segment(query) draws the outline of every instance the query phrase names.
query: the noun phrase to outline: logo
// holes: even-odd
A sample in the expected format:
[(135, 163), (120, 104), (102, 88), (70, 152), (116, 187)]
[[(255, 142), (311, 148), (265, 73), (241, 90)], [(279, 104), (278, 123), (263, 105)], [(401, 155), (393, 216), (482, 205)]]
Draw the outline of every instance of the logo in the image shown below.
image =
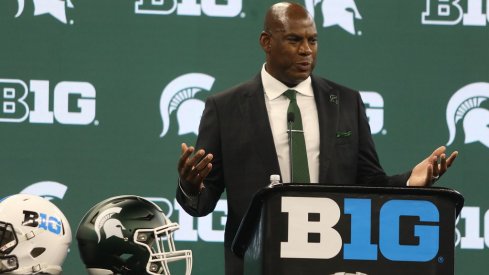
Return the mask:
[(94, 228), (98, 238), (98, 244), (101, 240), (101, 230), (103, 229), (105, 236), (105, 240), (113, 236), (122, 239), (124, 238), (122, 230), (125, 229), (121, 222), (117, 219), (112, 217), (116, 214), (119, 214), (123, 209), (119, 207), (114, 207), (105, 210), (99, 213), (94, 223)]
[[(52, 124), (56, 121), (61, 124), (78, 125), (87, 125), (93, 123), (98, 126), (98, 121), (95, 120), (95, 101), (96, 91), (93, 85), (87, 82), (62, 81), (55, 86), (52, 94), (53, 98), (51, 107), (50, 96), (50, 82), (46, 80), (31, 80), (28, 87), (24, 81), (16, 79), (0, 79), (0, 122), (20, 123), (29, 119), (29, 123), (37, 123)], [(33, 103), (31, 107), (27, 103), (27, 99)]]
[[(48, 14), (52, 16), (62, 23), (67, 24), (66, 8), (74, 8), (74, 6), (70, 0), (62, 1), (64, 0), (33, 0), (34, 6), (34, 16), (45, 15), (43, 14)], [(18, 4), (18, 10), (15, 16), (17, 18), (23, 13), (25, 4), (25, 0), (17, 0)], [(70, 24), (74, 24), (73, 20), (70, 20)]]
[(28, 194), (35, 195), (43, 197), (48, 200), (51, 200), (55, 198), (62, 199), (66, 193), (68, 187), (60, 183), (52, 181), (44, 181), (35, 183), (23, 189), (20, 193), (23, 194)]
[(35, 212), (33, 211), (23, 210), (24, 218), (22, 225), (31, 227), (38, 228), (48, 231), (56, 235), (61, 235), (62, 233), (63, 225), (60, 218), (53, 216), (49, 216), (48, 214)]
[(489, 148), (489, 109), (482, 107), (482, 103), (489, 99), (489, 83), (479, 82), (467, 85), (458, 90), (451, 98), (447, 106), (446, 117), (449, 133), (449, 139), (447, 146), (453, 143), (456, 135), (456, 126), (459, 121), (462, 121), (463, 128), (465, 135), (465, 144), (479, 142)]
[[(422, 15), (422, 24), (427, 25), (456, 25), (461, 23), (465, 26), (486, 26), (489, 21), (489, 0), (426, 0), (426, 8)], [(484, 2), (485, 1), (486, 10), (484, 14)]]
[(205, 106), (205, 103), (201, 100), (194, 98), (197, 93), (204, 91), (209, 92), (215, 80), (214, 78), (208, 75), (200, 73), (189, 73), (176, 78), (165, 87), (160, 98), (160, 110), (163, 129), (160, 137), (164, 137), (168, 132), (170, 125), (170, 115), (176, 111), (178, 126), (179, 127), (178, 134), (183, 135), (192, 133), (197, 135), (201, 116)]
[[(464, 206), (461, 211), (459, 217), (457, 217), (456, 223), (457, 227), (455, 231), (455, 246), (460, 246), (461, 249), (476, 249), (481, 250), (485, 248), (485, 247), (489, 248), (489, 208), (485, 213), (481, 220), (481, 208), (472, 206)], [(481, 228), (484, 228), (483, 234), (481, 234)], [(462, 224), (461, 220), (465, 220)]]
[[(391, 261), (426, 262), (435, 258), (439, 250), (439, 228), (440, 214), (437, 207), (431, 202), (423, 200), (389, 200), (380, 207), (380, 211), (372, 211), (372, 199), (344, 198), (344, 215), (351, 215), (351, 232), (350, 243), (345, 243), (343, 247), (343, 260), (377, 260), (379, 251), (387, 259)], [(338, 255), (342, 249), (343, 239), (339, 232), (334, 228), (339, 221), (342, 214), (338, 203), (329, 198), (297, 197), (281, 197), (281, 211), (288, 214), (288, 234), (287, 241), (281, 242), (280, 251), (280, 258), (323, 259), (331, 259)], [(414, 217), (419, 220), (414, 225), (414, 237), (418, 239), (415, 244), (404, 244), (401, 240), (401, 217)], [(378, 213), (379, 217), (378, 232), (378, 244), (373, 244), (371, 236), (372, 226), (371, 213)]]
[(135, 14), (158, 15), (168, 15), (173, 13), (184, 16), (201, 16), (202, 13), (210, 17), (235, 17), (239, 15), (244, 18), (246, 14), (242, 13), (242, 0), (229, 0), (225, 1), (213, 0), (207, 0), (199, 1), (200, 3), (196, 0), (182, 0), (178, 4), (178, 0), (137, 0), (135, 3)]
[(361, 91), (360, 93), (362, 100), (366, 106), (366, 113), (369, 123), (372, 135), (380, 133), (384, 135), (388, 132), (383, 128), (384, 120), (384, 102), (383, 98), (379, 93), (372, 91)]
[(305, 0), (305, 7), (314, 18), (315, 16), (315, 6), (321, 3), (321, 9), (323, 17), (323, 28), (331, 27), (337, 25), (349, 33), (353, 35), (361, 35), (361, 31), (355, 31), (355, 20), (361, 20), (362, 17), (358, 9), (354, 0), (322, 0), (322, 4), (320, 0)]
[[(227, 219), (227, 199), (219, 199), (213, 212), (203, 217), (196, 218), (188, 214), (180, 205), (176, 200), (172, 202), (166, 198), (158, 197), (144, 197), (158, 205), (164, 212), (166, 216), (172, 220), (179, 220), (177, 222), (180, 226), (179, 230), (174, 232), (174, 239), (177, 241), (184, 241), (197, 242), (199, 239), (205, 242), (224, 242), (224, 230)], [(170, 217), (176, 212), (177, 217)]]

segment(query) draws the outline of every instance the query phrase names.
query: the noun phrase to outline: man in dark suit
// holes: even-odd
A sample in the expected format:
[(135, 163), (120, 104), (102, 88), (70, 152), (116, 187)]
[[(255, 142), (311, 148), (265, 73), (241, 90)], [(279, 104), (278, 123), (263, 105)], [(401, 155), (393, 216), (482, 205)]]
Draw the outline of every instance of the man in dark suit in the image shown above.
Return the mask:
[(292, 87), (297, 93), (296, 98), (302, 117), (310, 182), (315, 183), (345, 185), (412, 186), (424, 186), (432, 183), (445, 172), (455, 159), (457, 152), (446, 158), (445, 147), (438, 148), (411, 171), (401, 175), (387, 176), (379, 163), (362, 101), (358, 92), (316, 76), (312, 72), (316, 62), (317, 38), (315, 23), (303, 6), (291, 3), (277, 3), (270, 8), (265, 16), (264, 30), (260, 36), (260, 43), (266, 55), (266, 62), (261, 71), (255, 78), (224, 92), (209, 97), (202, 117), (196, 147), (201, 149), (196, 152), (194, 148), (182, 143), (182, 153), (178, 165), (180, 179), (176, 199), (191, 216), (203, 216), (212, 212), (223, 191), (227, 192), (228, 212), (225, 234), (225, 267), (227, 275), (239, 275), (243, 273), (242, 259), (231, 253), (231, 245), (240, 223), (255, 192), (267, 185), (271, 174), (281, 175), (282, 182), (291, 182), (287, 125), (287, 107), (290, 100), (282, 94)]

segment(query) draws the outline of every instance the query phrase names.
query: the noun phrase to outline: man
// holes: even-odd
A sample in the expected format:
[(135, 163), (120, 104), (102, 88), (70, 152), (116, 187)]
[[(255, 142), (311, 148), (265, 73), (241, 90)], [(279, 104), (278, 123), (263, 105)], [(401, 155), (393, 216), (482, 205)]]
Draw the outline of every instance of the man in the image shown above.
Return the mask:
[(431, 184), (448, 169), (457, 155), (456, 151), (446, 158), (445, 147), (438, 148), (411, 171), (401, 175), (387, 177), (380, 165), (374, 146), (364, 108), (359, 93), (312, 74), (316, 62), (317, 38), (315, 23), (304, 7), (293, 3), (279, 3), (272, 6), (266, 14), (263, 31), (260, 36), (260, 43), (266, 55), (266, 62), (261, 71), (255, 78), (229, 90), (209, 97), (202, 117), (196, 147), (201, 149), (196, 152), (194, 148), (182, 143), (182, 153), (178, 165), (180, 179), (177, 191), (177, 200), (188, 213), (194, 216), (203, 216), (212, 212), (222, 193), (226, 188), (228, 204), (228, 214), (224, 241), (226, 275), (239, 275), (243, 273), (242, 260), (234, 255), (230, 250), (232, 242), (240, 223), (255, 192), (267, 185), (271, 174), (281, 175), (282, 182), (291, 182), (290, 173), (287, 125), (287, 111), (290, 100), (282, 94), (292, 88), (297, 91), (296, 97), (302, 118), (310, 182), (340, 185), (423, 186)]

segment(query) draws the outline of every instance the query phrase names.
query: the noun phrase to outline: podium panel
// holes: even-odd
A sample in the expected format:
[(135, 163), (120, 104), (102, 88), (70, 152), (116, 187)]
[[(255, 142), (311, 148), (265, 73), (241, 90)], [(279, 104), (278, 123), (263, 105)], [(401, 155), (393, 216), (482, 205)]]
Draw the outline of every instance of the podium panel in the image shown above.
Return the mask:
[(444, 188), (395, 188), (305, 185), (280, 185), (261, 190), (255, 197), (242, 223), (233, 245), (233, 251), (238, 255), (244, 257), (245, 274), (278, 274), (282, 275), (295, 274), (373, 274), (377, 275), (388, 274), (441, 274), (445, 275), (454, 274), (454, 235), (455, 219), (463, 204), (463, 197), (456, 191)]

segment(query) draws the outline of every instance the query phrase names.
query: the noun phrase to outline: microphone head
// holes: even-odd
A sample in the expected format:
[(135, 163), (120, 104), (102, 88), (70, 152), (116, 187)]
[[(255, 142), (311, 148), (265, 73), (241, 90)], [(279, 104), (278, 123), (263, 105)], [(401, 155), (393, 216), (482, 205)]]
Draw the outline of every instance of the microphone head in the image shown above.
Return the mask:
[(287, 115), (287, 120), (290, 124), (292, 121), (292, 124), (295, 120), (295, 113), (291, 112), (288, 112)]

